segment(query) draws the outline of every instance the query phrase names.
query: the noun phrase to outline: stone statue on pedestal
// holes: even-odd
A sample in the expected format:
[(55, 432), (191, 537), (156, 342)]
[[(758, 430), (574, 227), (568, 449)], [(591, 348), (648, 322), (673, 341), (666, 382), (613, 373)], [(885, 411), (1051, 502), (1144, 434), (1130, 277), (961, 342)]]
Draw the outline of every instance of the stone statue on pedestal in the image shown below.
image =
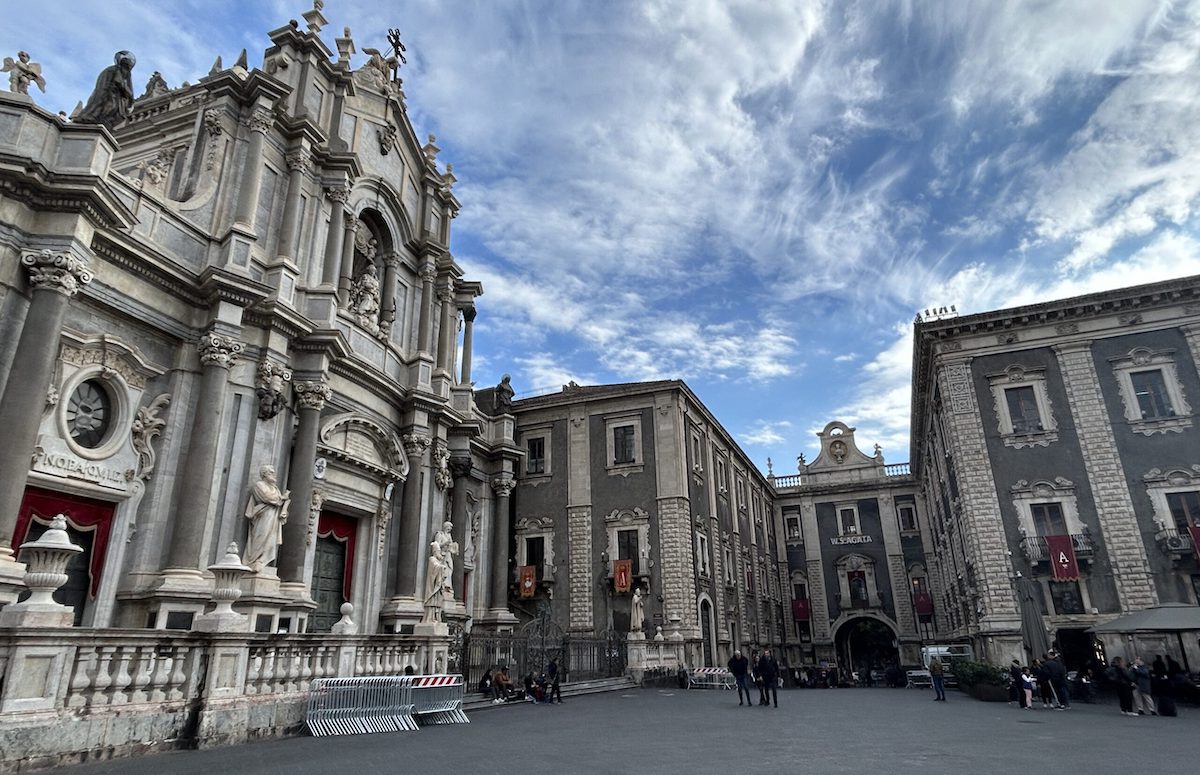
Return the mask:
[(643, 599), (640, 592), (640, 588), (635, 588), (633, 595), (631, 604), (630, 629), (630, 633), (640, 633), (643, 631), (645, 616)]
[(45, 93), (45, 81), (42, 75), (41, 65), (30, 61), (30, 55), (24, 51), (19, 51), (16, 60), (5, 57), (0, 72), (10, 72), (10, 91), (28, 96), (30, 82), (35, 84)]
[(513, 399), (515, 392), (511, 385), (511, 380), (510, 375), (504, 374), (501, 381), (495, 388), (495, 408), (502, 413), (507, 413), (511, 412)]
[(441, 622), (443, 612), (449, 569), (445, 556), (436, 540), (431, 545), (431, 554), (428, 561), (422, 623), (434, 623)]
[(114, 55), (114, 64), (104, 69), (98, 77), (95, 88), (86, 105), (73, 119), (75, 123), (100, 124), (111, 129), (129, 116), (134, 99), (134, 94), (131, 74), (137, 60), (131, 52), (122, 50)]
[(287, 517), (290, 493), (279, 489), (276, 482), (276, 472), (273, 466), (265, 465), (260, 468), (260, 480), (252, 487), (245, 513), (246, 518), (250, 521), (243, 563), (257, 573), (276, 560), (278, 546), (282, 541), (282, 529)]

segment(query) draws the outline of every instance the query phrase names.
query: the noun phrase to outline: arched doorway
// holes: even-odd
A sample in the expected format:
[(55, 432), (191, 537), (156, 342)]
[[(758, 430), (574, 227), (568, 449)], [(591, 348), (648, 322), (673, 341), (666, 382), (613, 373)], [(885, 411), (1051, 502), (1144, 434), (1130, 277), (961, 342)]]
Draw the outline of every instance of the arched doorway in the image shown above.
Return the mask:
[(836, 631), (835, 641), (842, 680), (850, 681), (852, 671), (859, 673), (859, 683), (869, 683), (872, 670), (881, 672), (894, 665), (899, 665), (899, 652), (897, 646), (897, 635), (890, 625), (881, 620), (867, 616), (858, 616), (845, 621)]

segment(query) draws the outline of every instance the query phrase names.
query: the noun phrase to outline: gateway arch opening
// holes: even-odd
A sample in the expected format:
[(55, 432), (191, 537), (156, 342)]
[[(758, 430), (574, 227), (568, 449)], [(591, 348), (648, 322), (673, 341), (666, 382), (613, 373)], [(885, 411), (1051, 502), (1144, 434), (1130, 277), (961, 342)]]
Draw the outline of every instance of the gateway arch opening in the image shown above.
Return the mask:
[(852, 670), (860, 685), (882, 684), (882, 677), (887, 668), (899, 665), (899, 654), (896, 634), (888, 624), (871, 617), (855, 617), (842, 624), (837, 631), (835, 641), (839, 662), (839, 668), (844, 680), (850, 678)]

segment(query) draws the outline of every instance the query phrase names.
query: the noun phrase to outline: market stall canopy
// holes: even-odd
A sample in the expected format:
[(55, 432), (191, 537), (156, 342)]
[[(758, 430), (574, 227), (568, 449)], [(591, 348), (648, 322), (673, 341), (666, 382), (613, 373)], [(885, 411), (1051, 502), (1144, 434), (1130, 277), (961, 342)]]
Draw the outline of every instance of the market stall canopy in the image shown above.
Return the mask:
[(1099, 634), (1110, 633), (1155, 632), (1176, 632), (1200, 630), (1200, 606), (1177, 603), (1166, 603), (1119, 617), (1091, 628), (1091, 632)]

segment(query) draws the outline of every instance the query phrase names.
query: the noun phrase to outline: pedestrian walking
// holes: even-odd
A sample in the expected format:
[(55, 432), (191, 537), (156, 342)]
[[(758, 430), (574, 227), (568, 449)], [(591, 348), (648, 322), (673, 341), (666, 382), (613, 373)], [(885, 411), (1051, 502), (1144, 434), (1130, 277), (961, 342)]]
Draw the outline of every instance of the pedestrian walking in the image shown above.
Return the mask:
[(1031, 666), (1043, 707), (1047, 709), (1056, 704), (1053, 690), (1049, 676), (1046, 671), (1045, 664), (1043, 660), (1034, 659)]
[[(738, 693), (739, 706), (743, 705), (752, 706), (750, 690), (749, 661), (740, 650), (735, 650), (727, 665), (730, 672), (734, 677)], [(745, 704), (742, 699), (744, 691)]]
[(778, 707), (777, 687), (779, 676), (779, 667), (769, 648), (764, 648), (758, 662), (757, 668), (758, 675), (762, 682), (761, 689), (760, 705), (769, 706), (772, 699), (776, 708)]
[(1152, 684), (1152, 691), (1155, 698), (1158, 714), (1165, 717), (1177, 716), (1173, 689), (1170, 678), (1167, 665), (1164, 661), (1162, 655), (1158, 655), (1151, 666)]
[(1133, 711), (1133, 680), (1132, 676), (1125, 666), (1122, 657), (1114, 657), (1110, 666), (1106, 673), (1108, 680), (1114, 684), (1117, 690), (1121, 712), (1125, 716), (1134, 716), (1138, 715)]
[(1133, 705), (1138, 715), (1158, 715), (1153, 696), (1152, 677), (1150, 670), (1139, 655), (1135, 657), (1133, 664), (1130, 670), (1133, 681)]
[(1067, 671), (1060, 654), (1052, 649), (1042, 667), (1051, 685), (1053, 694), (1055, 698), (1055, 707), (1065, 710), (1070, 709), (1070, 698), (1067, 677)]
[(548, 664), (546, 674), (549, 686), (549, 695), (548, 702), (553, 702), (562, 703), (559, 669), (557, 658), (552, 658)]
[(946, 701), (944, 689), (944, 666), (939, 657), (934, 656), (929, 664), (929, 670), (935, 694), (934, 701)]

